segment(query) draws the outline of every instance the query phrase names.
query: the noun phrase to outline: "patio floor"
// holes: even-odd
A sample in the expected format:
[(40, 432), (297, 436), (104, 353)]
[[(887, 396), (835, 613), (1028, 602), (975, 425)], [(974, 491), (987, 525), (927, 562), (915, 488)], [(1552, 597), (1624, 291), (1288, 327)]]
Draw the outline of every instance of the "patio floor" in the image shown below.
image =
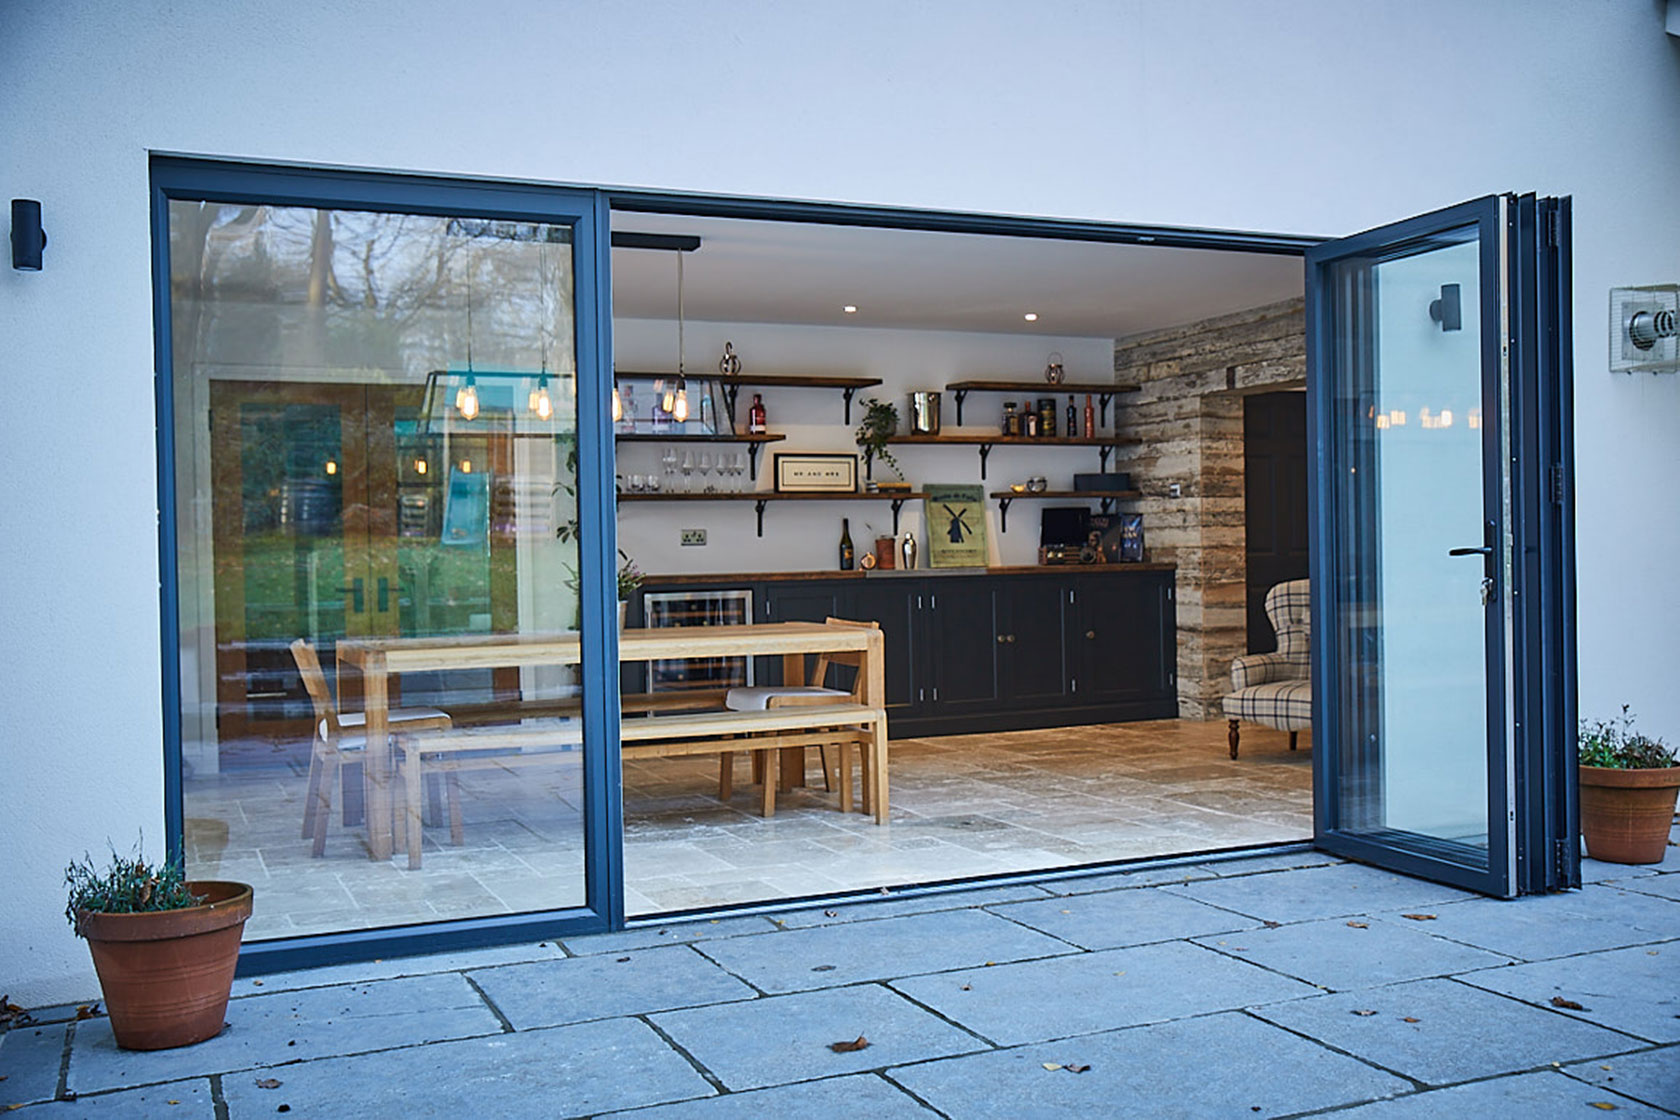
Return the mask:
[(621, 933), (239, 979), (220, 1036), (185, 1050), (133, 1054), (116, 1049), (103, 1016), (77, 1021), (75, 1007), (38, 1010), (0, 1039), (0, 1101), (22, 1117), (606, 1116), (688, 1120), (759, 1117), (1173, 1117), (1321, 1115), (1374, 1120), (1445, 1116), (1680, 1116), (1680, 847), (1654, 868), (1587, 863), (1585, 889), (1504, 903), (1307, 852), (1170, 866), (933, 895), (640, 928)]

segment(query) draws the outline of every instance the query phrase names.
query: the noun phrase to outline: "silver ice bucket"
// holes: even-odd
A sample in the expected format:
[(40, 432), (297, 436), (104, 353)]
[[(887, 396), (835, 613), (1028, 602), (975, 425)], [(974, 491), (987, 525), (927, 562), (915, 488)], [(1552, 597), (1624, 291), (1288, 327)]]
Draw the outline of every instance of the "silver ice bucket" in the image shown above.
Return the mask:
[(940, 430), (940, 391), (918, 391), (909, 393), (909, 430), (911, 434), (921, 434), (936, 435)]

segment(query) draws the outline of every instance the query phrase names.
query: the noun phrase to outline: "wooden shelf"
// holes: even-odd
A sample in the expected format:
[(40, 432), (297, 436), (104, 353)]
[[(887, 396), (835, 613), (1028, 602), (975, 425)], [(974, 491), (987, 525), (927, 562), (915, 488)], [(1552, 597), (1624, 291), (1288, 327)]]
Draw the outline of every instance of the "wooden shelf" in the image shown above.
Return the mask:
[(964, 400), (970, 392), (981, 391), (1055, 395), (1059, 393), (1077, 394), (1082, 393), (1098, 395), (1101, 414), (1101, 425), (1106, 426), (1108, 422), (1107, 409), (1114, 395), (1140, 391), (1140, 386), (1135, 384), (1068, 382), (1053, 384), (1043, 380), (1036, 381), (1020, 380), (1012, 381), (966, 380), (947, 383), (945, 388), (955, 393), (957, 424), (961, 426)]
[[(852, 400), (856, 390), (882, 384), (881, 378), (834, 375), (741, 374), (729, 375), (702, 372), (698, 374), (685, 374), (693, 381), (716, 381), (723, 390), (725, 407), (731, 422), (736, 419), (738, 394), (743, 386), (770, 388), (839, 388), (843, 392), (845, 424), (850, 425)], [(637, 372), (618, 371), (615, 377), (642, 380), (671, 380), (677, 378), (677, 373)]]
[(1017, 492), (1013, 490), (991, 492), (988, 496), (999, 501), (1000, 531), (1007, 532), (1007, 514), (1011, 502), (1020, 499), (1068, 499), (1099, 500), (1102, 513), (1108, 513), (1115, 501), (1140, 499), (1143, 495), (1140, 490), (1054, 490)]
[(717, 443), (744, 443), (759, 444), (786, 440), (785, 434), (700, 434), (635, 432), (637, 433), (615, 433), (615, 439), (622, 442)]
[(897, 535), (901, 510), (905, 502), (927, 498), (926, 492), (912, 491), (886, 492), (787, 493), (772, 491), (749, 491), (740, 493), (722, 492), (705, 493), (629, 492), (617, 494), (619, 502), (754, 502), (757, 521), (757, 535), (762, 538), (764, 512), (768, 503), (776, 501), (824, 501), (828, 502), (887, 501), (891, 503), (893, 522), (893, 535)]
[(1139, 444), (1140, 438), (1127, 436), (1069, 437), (1039, 438), (993, 434), (982, 435), (946, 434), (934, 435), (912, 434), (890, 436), (887, 443), (907, 445), (962, 445), (975, 446), (979, 449), (981, 481), (987, 479), (987, 460), (993, 448), (1000, 445), (1048, 448), (1065, 447), (1096, 447), (1100, 449), (1100, 464), (1105, 472), (1109, 457), (1115, 446)]

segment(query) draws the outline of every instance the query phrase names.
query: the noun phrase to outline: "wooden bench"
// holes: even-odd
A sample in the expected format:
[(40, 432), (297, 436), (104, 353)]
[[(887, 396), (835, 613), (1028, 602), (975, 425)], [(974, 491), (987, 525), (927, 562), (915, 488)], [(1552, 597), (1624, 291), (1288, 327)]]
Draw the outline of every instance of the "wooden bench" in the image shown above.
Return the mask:
[[(760, 711), (693, 711), (621, 721), (621, 755), (628, 760), (753, 751), (764, 758), (763, 814), (774, 815), (781, 749), (838, 744), (861, 747), (864, 759), (865, 800), (877, 823), (885, 823), (888, 809), (885, 711), (849, 701), (835, 704), (778, 707)], [(555, 763), (582, 743), (582, 722), (568, 719), (503, 726), (462, 727), (394, 735), (405, 788), (405, 807), (397, 817), (398, 844), (406, 843), (409, 869), (421, 867), (422, 777), (430, 771), (450, 776), (463, 769), (503, 768), (514, 769)], [(458, 798), (450, 797), (451, 842), (461, 843), (462, 835)], [(850, 776), (845, 774), (841, 783), (841, 809), (850, 812)]]

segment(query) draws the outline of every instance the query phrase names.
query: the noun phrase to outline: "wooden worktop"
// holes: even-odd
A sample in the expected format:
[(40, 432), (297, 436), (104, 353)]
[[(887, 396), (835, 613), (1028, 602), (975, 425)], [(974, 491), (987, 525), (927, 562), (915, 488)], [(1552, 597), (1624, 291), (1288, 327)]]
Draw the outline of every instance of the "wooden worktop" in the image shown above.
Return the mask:
[(921, 567), (910, 571), (896, 570), (830, 570), (779, 572), (755, 572), (648, 575), (648, 584), (666, 585), (740, 583), (850, 579), (952, 578), (997, 575), (1014, 575), (1070, 573), (1109, 573), (1174, 571), (1177, 566), (1167, 563), (1117, 563), (1084, 565), (1033, 565), (940, 569)]

